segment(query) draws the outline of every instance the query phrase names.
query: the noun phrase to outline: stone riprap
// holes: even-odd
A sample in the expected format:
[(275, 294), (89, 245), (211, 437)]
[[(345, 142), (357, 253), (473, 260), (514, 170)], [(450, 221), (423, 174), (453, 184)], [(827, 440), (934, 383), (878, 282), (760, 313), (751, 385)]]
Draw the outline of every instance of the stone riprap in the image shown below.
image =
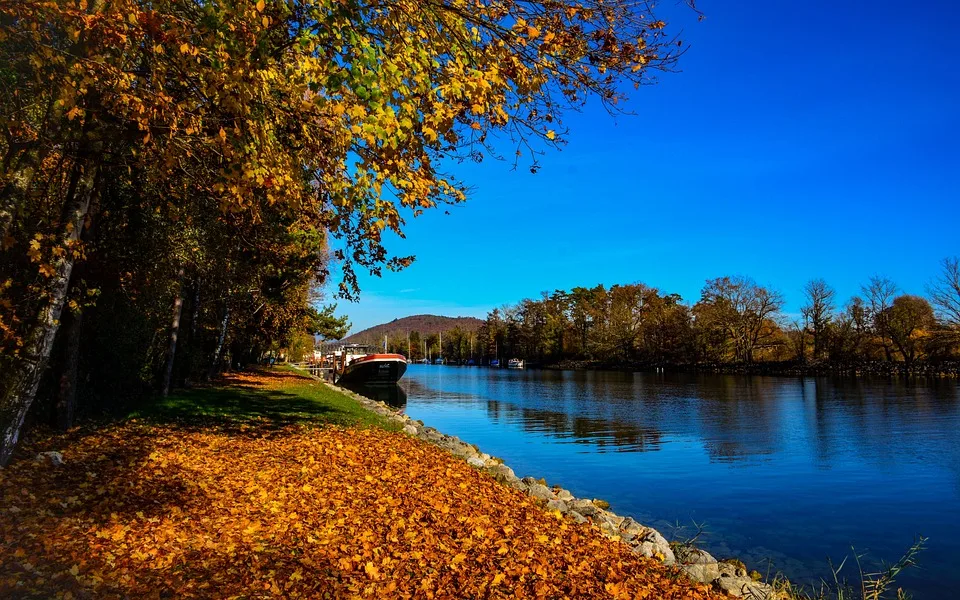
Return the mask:
[(578, 523), (593, 523), (607, 538), (627, 544), (636, 553), (678, 568), (694, 581), (708, 584), (732, 597), (760, 600), (780, 600), (786, 598), (772, 587), (749, 576), (739, 560), (719, 561), (708, 553), (695, 547), (669, 543), (661, 533), (630, 518), (620, 516), (609, 510), (609, 504), (603, 500), (575, 498), (571, 492), (558, 486), (549, 487), (545, 481), (527, 477), (520, 478), (501, 460), (481, 451), (477, 447), (454, 436), (445, 435), (437, 430), (394, 410), (385, 403), (372, 400), (354, 392), (323, 382), (328, 386), (352, 398), (368, 409), (398, 424), (403, 432), (435, 445), (466, 461), (470, 465), (488, 473), (500, 482), (523, 492), (541, 501), (545, 510), (556, 511)]

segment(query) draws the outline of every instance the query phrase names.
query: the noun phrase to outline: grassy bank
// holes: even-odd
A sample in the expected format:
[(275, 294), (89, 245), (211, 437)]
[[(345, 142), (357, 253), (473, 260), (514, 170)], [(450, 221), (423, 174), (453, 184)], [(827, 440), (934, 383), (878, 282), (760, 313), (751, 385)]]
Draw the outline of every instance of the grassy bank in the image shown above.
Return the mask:
[[(16, 460), (0, 473), (0, 597), (49, 598), (307, 597), (312, 598), (388, 597), (711, 598), (714, 594), (660, 563), (636, 555), (587, 524), (577, 524), (542, 509), (535, 499), (502, 485), (439, 448), (386, 428), (389, 424), (330, 388), (288, 372), (269, 371), (235, 376), (223, 386), (192, 390), (140, 409), (127, 420), (57, 435), (36, 435), (25, 441)], [(65, 461), (59, 468), (32, 460), (41, 451), (60, 451)]]
[(258, 424), (264, 426), (304, 425), (327, 425), (367, 427), (374, 426), (397, 430), (397, 425), (365, 409), (352, 399), (326, 385), (297, 373), (293, 368), (284, 367), (228, 375), (220, 385), (201, 387), (177, 392), (166, 398), (154, 398), (126, 415), (126, 419), (143, 419), (154, 423), (219, 424)]

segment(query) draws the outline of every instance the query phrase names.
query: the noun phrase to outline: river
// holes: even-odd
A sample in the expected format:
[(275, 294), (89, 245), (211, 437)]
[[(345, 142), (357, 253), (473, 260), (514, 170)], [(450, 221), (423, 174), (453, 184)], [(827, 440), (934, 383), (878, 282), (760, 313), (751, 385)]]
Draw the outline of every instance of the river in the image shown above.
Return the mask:
[[(693, 536), (696, 522), (706, 528), (698, 542), (718, 558), (737, 557), (762, 573), (781, 571), (794, 581), (811, 582), (829, 575), (828, 556), (837, 564), (855, 551), (868, 554), (868, 567), (881, 558), (892, 563), (920, 534), (930, 538), (919, 565), (898, 580), (917, 600), (956, 597), (960, 588), (960, 388), (954, 380), (907, 380), (525, 370), (411, 365), (401, 384), (399, 401), (410, 416), (504, 459), (520, 476), (543, 477), (572, 491), (577, 496), (606, 499), (616, 512), (657, 528), (669, 539)], [(851, 559), (842, 573), (855, 578)]]

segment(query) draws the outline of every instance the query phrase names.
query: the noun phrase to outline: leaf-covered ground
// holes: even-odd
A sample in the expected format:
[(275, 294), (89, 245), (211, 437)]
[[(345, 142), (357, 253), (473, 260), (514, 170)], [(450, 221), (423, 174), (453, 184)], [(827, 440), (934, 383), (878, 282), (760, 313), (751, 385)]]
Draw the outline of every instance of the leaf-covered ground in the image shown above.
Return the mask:
[[(504, 486), (443, 451), (421, 441), (377, 427), (303, 425), (272, 418), (270, 406), (251, 418), (177, 424), (138, 420), (27, 441), (16, 461), (0, 472), (0, 597), (127, 598), (233, 597), (562, 598), (709, 598), (713, 594), (659, 563), (633, 555), (623, 545), (605, 539), (589, 525), (577, 525), (537, 506), (533, 499)], [(291, 374), (236, 378), (234, 384), (260, 389), (264, 400), (279, 390), (288, 390), (273, 400), (280, 405), (307, 383)], [(61, 450), (66, 463), (59, 467), (44, 466), (29, 457), (45, 450)]]

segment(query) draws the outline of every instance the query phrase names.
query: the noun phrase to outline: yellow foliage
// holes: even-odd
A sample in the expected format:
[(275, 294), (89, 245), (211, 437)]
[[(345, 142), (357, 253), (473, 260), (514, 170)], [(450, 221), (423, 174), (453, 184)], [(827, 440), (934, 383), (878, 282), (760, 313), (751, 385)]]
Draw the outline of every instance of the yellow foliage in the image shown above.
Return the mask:
[[(34, 440), (22, 451), (25, 457), (50, 447), (62, 450), (66, 463), (57, 469), (44, 469), (31, 460), (13, 461), (0, 476), (0, 543), (0, 597), (52, 597), (68, 594), (78, 597), (234, 597), (260, 595), (259, 590), (288, 597), (418, 597), (569, 598), (645, 597), (695, 600), (720, 597), (680, 576), (674, 569), (632, 553), (627, 546), (606, 540), (594, 526), (557, 520), (518, 493), (438, 448), (408, 436), (376, 429), (251, 426), (184, 429), (133, 422)], [(243, 384), (282, 389), (289, 377), (243, 377)]]

